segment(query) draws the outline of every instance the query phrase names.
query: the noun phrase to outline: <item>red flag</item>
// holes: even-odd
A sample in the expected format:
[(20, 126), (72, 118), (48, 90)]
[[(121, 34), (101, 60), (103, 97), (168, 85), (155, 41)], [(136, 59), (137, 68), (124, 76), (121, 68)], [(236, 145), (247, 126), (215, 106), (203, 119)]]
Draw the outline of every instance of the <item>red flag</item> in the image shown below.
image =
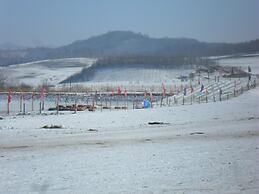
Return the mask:
[(125, 88), (124, 95), (126, 98), (127, 96), (127, 90)]
[(153, 96), (151, 91), (150, 93), (150, 97), (151, 103), (153, 100)]
[(45, 89), (43, 88), (42, 87), (40, 95), (41, 101), (44, 101), (45, 97)]
[(162, 88), (165, 89), (165, 86), (163, 82), (162, 84)]
[(166, 88), (163, 82), (162, 84), (162, 88), (163, 98), (166, 94)]
[(9, 89), (8, 94), (8, 104), (10, 104), (12, 100), (12, 93), (11, 89)]
[(114, 89), (112, 87), (112, 96), (114, 96)]
[(120, 97), (121, 94), (121, 89), (119, 85), (118, 87), (118, 91), (117, 92)]

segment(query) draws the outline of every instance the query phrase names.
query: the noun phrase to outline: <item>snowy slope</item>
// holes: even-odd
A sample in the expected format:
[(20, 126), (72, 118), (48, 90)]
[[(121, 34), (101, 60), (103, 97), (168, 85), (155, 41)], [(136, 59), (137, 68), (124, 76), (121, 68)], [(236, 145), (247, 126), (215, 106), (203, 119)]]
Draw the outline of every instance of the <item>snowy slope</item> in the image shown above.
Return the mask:
[[(51, 85), (57, 85), (61, 81), (73, 74), (78, 72), (84, 67), (90, 66), (96, 59), (82, 58), (69, 58), (67, 59), (47, 60), (16, 65), (12, 65), (1, 69), (1, 71), (6, 71), (5, 75), (7, 75), (10, 82), (18, 84), (19, 83), (23, 83), (31, 85), (36, 86), (45, 82)], [(193, 69), (155, 69), (133, 68), (113, 68), (109, 69), (104, 69), (96, 71), (94, 78), (90, 81), (82, 84), (89, 85), (104, 85), (113, 84), (118, 85), (120, 84), (129, 86), (130, 85), (149, 85), (147, 86), (156, 85), (161, 85), (162, 82), (167, 83), (178, 83), (179, 81), (178, 77), (182, 75), (187, 75), (195, 70)], [(247, 71), (248, 64), (251, 68), (253, 73), (259, 74), (259, 56), (245, 56), (247, 57), (219, 59), (219, 65), (233, 66), (237, 66)]]
[(36, 86), (40, 84), (47, 83), (51, 85), (55, 85), (66, 78), (75, 73), (80, 72), (83, 67), (89, 66), (97, 59), (83, 58), (66, 58), (64, 59), (59, 59), (49, 60), (37, 61), (33, 62), (14, 65), (9, 66), (1, 68), (1, 71), (5, 71), (8, 76), (8, 81), (15, 84), (24, 83), (29, 85)]
[(259, 74), (259, 57), (258, 55), (254, 56), (249, 56), (249, 55), (244, 57), (232, 58), (220, 59), (219, 62), (220, 65), (231, 66), (239, 67), (244, 70), (247, 71), (249, 65), (251, 67), (252, 73)]

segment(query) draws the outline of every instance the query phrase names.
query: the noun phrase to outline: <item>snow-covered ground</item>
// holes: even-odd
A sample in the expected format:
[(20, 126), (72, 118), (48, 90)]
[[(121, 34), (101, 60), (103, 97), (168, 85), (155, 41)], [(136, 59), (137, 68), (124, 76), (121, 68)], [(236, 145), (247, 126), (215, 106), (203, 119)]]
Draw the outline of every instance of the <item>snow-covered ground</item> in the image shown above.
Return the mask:
[(248, 66), (252, 67), (251, 68), (252, 73), (257, 74), (259, 74), (259, 56), (257, 55), (253, 56), (247, 55), (249, 56), (240, 57), (230, 58), (222, 59), (218, 60), (220, 65), (227, 66), (232, 66), (239, 67), (244, 70), (247, 71), (248, 71)]
[[(1, 71), (5, 71), (5, 75), (8, 75), (7, 80), (12, 83), (17, 84), (23, 83), (28, 85), (37, 86), (44, 83), (56, 86), (59, 82), (76, 73), (81, 71), (82, 68), (92, 65), (96, 59), (82, 58), (68, 58), (66, 59), (47, 60), (8, 66), (0, 68)], [(186, 69), (166, 69), (122, 68), (113, 68), (109, 69), (103, 69), (96, 71), (92, 80), (84, 83), (78, 83), (89, 87), (94, 86), (103, 86), (116, 85), (114, 86), (122, 85), (128, 88), (132, 86), (147, 87), (161, 85), (162, 82), (166, 84), (188, 84), (188, 82), (185, 83), (178, 79), (177, 78), (182, 75), (187, 76), (196, 70), (190, 68)], [(252, 73), (259, 74), (259, 55), (248, 56), (250, 55), (237, 58), (224, 58), (219, 57), (218, 61), (220, 65), (227, 66), (235, 66), (240, 67), (246, 71), (249, 65), (251, 67)], [(60, 87), (65, 86), (63, 83)], [(216, 57), (211, 59), (217, 59)], [(69, 84), (65, 85), (69, 87)]]
[(81, 71), (83, 67), (91, 66), (97, 59), (83, 58), (65, 58), (63, 59), (58, 59), (38, 61), (27, 63), (12, 65), (5, 67), (0, 68), (1, 71), (5, 71), (5, 74), (8, 75), (7, 80), (13, 84), (20, 84), (22, 83), (33, 86), (37, 86), (44, 83), (46, 84), (55, 85), (62, 81), (68, 77), (76, 73)]
[(149, 68), (151, 69), (137, 68), (113, 68), (111, 69), (105, 69), (97, 71), (93, 79), (90, 83), (93, 82), (127, 82), (133, 84), (156, 84), (156, 83), (160, 84), (163, 82), (171, 82), (177, 80), (177, 77), (184, 75), (188, 76), (189, 74), (190, 73), (194, 71), (193, 69), (155, 69)]
[[(57, 115), (46, 115), (4, 116), (0, 118), (0, 193), (163, 193), (187, 194), (204, 193), (244, 193), (254, 194), (259, 193), (259, 102), (259, 87), (229, 100), (189, 105), (135, 110), (107, 110), (91, 112), (87, 111), (74, 114), (70, 112)], [(124, 84), (129, 86), (156, 85), (161, 89), (161, 81), (168, 85), (177, 84), (176, 77), (187, 72), (181, 70), (177, 71), (150, 70), (136, 71), (131, 70), (103, 71), (97, 72), (96, 76), (90, 85), (108, 85), (116, 86), (120, 84)], [(57, 83), (66, 76), (78, 71), (85, 65), (89, 65), (93, 62), (88, 59), (68, 59), (64, 61), (55, 61), (60, 68), (56, 69), (51, 68), (52, 61), (40, 62), (36, 65), (32, 63), (9, 67), (17, 78), (21, 76), (22, 82), (39, 83), (44, 79), (54, 80), (53, 84)], [(230, 65), (241, 66), (246, 70), (249, 64), (254, 72), (258, 73), (258, 57), (253, 56), (239, 59), (220, 59), (219, 63), (223, 65)], [(64, 126), (60, 129), (45, 129), (41, 127), (52, 124)], [(1, 111), (6, 107), (6, 98), (2, 98), (0, 104)], [(165, 122), (163, 125), (148, 125), (153, 121)], [(12, 103), (18, 103), (19, 99), (14, 98)], [(178, 84), (187, 84), (190, 82), (183, 82)], [(78, 63), (74, 60), (84, 60)], [(31, 103), (28, 99), (25, 103)], [(35, 106), (39, 104), (35, 102)]]
[[(162, 108), (151, 109), (110, 111), (82, 112), (75, 114), (68, 113), (63, 115), (48, 115), (8, 116), (0, 121), (0, 193), (152, 193), (174, 193), (178, 194), (213, 193), (244, 193), (255, 194), (259, 192), (259, 104), (258, 100), (259, 94), (259, 87), (248, 91), (240, 96), (227, 101)], [(63, 129), (42, 129), (43, 125), (63, 125)], [(163, 125), (147, 125), (152, 121), (161, 121), (167, 123)]]

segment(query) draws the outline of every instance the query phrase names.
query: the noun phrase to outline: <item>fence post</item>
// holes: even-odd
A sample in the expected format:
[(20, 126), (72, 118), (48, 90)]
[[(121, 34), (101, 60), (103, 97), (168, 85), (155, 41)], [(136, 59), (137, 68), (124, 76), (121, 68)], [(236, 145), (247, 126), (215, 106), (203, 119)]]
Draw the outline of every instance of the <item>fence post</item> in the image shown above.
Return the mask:
[(20, 113), (22, 113), (22, 93), (20, 93)]
[(10, 104), (11, 103), (7, 102), (7, 113), (9, 116), (10, 112)]
[(100, 94), (100, 99), (101, 111), (103, 110), (102, 99), (101, 92)]
[(44, 99), (42, 102), (42, 110), (44, 110)]
[(23, 102), (23, 114), (24, 116), (26, 111), (25, 110), (25, 102)]
[(57, 103), (56, 107), (57, 111), (57, 116), (59, 113), (59, 95), (57, 98)]
[(75, 95), (75, 112), (73, 113), (77, 113), (77, 95)]
[(222, 100), (221, 97), (222, 93), (222, 89), (220, 87), (219, 94), (219, 100), (221, 101)]
[(32, 93), (32, 111), (34, 111), (34, 95)]
[(95, 102), (95, 95), (92, 95), (92, 108), (94, 108)]
[(42, 112), (42, 102), (40, 102), (39, 105), (39, 111), (41, 115)]

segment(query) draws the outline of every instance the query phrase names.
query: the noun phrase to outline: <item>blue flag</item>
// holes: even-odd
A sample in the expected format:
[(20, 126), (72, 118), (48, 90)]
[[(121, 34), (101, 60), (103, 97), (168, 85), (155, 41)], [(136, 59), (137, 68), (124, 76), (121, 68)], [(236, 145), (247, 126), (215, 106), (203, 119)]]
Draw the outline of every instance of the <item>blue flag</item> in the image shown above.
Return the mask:
[(202, 83), (200, 92), (202, 92), (204, 88), (204, 85)]

